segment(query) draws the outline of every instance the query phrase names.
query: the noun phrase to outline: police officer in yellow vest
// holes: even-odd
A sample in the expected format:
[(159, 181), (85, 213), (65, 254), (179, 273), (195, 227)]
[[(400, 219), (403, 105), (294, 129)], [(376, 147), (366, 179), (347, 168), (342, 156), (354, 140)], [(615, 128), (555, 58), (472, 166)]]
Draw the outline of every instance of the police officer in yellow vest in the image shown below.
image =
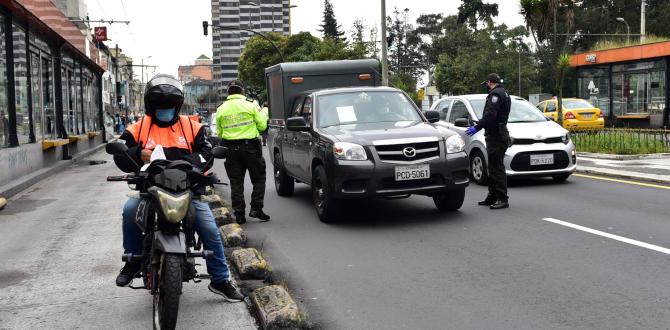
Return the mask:
[(259, 111), (259, 106), (245, 97), (243, 84), (236, 80), (229, 83), (227, 100), (217, 109), (216, 118), (217, 133), (222, 140), (222, 144), (229, 149), (225, 164), (226, 171), (230, 181), (232, 206), (236, 220), (240, 224), (245, 223), (244, 178), (248, 169), (253, 187), (249, 216), (266, 222), (271, 218), (263, 212), (266, 175), (266, 167), (262, 152), (262, 148), (259, 137), (267, 128), (268, 117)]

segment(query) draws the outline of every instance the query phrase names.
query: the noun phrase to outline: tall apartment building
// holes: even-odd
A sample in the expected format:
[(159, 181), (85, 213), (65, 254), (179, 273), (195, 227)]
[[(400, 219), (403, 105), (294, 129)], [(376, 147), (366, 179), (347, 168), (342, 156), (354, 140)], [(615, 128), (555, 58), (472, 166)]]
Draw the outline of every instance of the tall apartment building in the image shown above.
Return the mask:
[[(225, 95), (225, 86), (231, 81), (238, 77), (238, 62), (246, 41), (254, 34), (239, 29), (247, 29), (264, 33), (274, 32), (289, 36), (290, 30), (290, 0), (212, 0), (213, 50), (214, 76), (214, 86), (221, 97)], [(225, 30), (216, 28), (215, 26), (222, 26), (228, 28)]]

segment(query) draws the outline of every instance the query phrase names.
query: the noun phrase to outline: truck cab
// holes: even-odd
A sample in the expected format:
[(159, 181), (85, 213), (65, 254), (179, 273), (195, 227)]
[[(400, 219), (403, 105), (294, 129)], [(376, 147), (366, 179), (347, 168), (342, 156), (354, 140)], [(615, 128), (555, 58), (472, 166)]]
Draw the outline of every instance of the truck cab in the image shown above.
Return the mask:
[(268, 147), (272, 162), (276, 190), (280, 196), (291, 196), (296, 181), (311, 185), (313, 202), (320, 220), (326, 222), (334, 221), (346, 211), (344, 200), (381, 197), (390, 198), (403, 198), (414, 194), (431, 196), (439, 210), (455, 210), (461, 207), (468, 182), (468, 159), (465, 153), (463, 139), (453, 131), (431, 124), (439, 120), (439, 114), (432, 112), (423, 113), (406, 94), (396, 88), (379, 87), (378, 62), (369, 60), (323, 62), (281, 64), (266, 70), (271, 119), (268, 140)]

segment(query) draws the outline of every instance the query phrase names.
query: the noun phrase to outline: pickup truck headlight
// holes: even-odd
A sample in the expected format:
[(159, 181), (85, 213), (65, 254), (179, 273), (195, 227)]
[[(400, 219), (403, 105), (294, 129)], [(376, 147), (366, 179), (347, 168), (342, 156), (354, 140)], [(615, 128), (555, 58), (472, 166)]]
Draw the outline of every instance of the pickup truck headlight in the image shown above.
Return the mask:
[(446, 139), (446, 149), (448, 154), (461, 152), (464, 151), (465, 147), (465, 142), (461, 136), (459, 135), (453, 135)]
[(333, 152), (336, 158), (343, 160), (348, 160), (363, 161), (368, 159), (364, 148), (360, 145), (351, 143), (341, 142), (336, 142), (333, 147)]
[(562, 136), (562, 141), (564, 144), (568, 144), (570, 141), (570, 137), (569, 133), (566, 133), (566, 134)]

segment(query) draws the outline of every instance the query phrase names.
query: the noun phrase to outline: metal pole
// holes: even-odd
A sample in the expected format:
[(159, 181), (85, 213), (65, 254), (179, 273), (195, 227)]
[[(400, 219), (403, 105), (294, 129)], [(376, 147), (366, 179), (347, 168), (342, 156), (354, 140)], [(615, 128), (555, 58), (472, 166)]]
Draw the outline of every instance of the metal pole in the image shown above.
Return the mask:
[(626, 25), (627, 29), (627, 44), (630, 44), (630, 29), (629, 24), (625, 21), (624, 21)]
[(521, 59), (521, 47), (519, 47), (518, 56), (518, 96), (521, 97)]
[(387, 37), (386, 14), (386, 0), (381, 0), (381, 18), (382, 50), (382, 57), (381, 61), (382, 65), (382, 85), (387, 87), (389, 82), (388, 71), (387, 45)]
[(645, 41), (646, 35), (645, 37), (646, 31), (646, 0), (642, 0), (641, 3), (641, 19), (640, 32), (641, 36), (640, 37), (640, 41), (641, 43)]

